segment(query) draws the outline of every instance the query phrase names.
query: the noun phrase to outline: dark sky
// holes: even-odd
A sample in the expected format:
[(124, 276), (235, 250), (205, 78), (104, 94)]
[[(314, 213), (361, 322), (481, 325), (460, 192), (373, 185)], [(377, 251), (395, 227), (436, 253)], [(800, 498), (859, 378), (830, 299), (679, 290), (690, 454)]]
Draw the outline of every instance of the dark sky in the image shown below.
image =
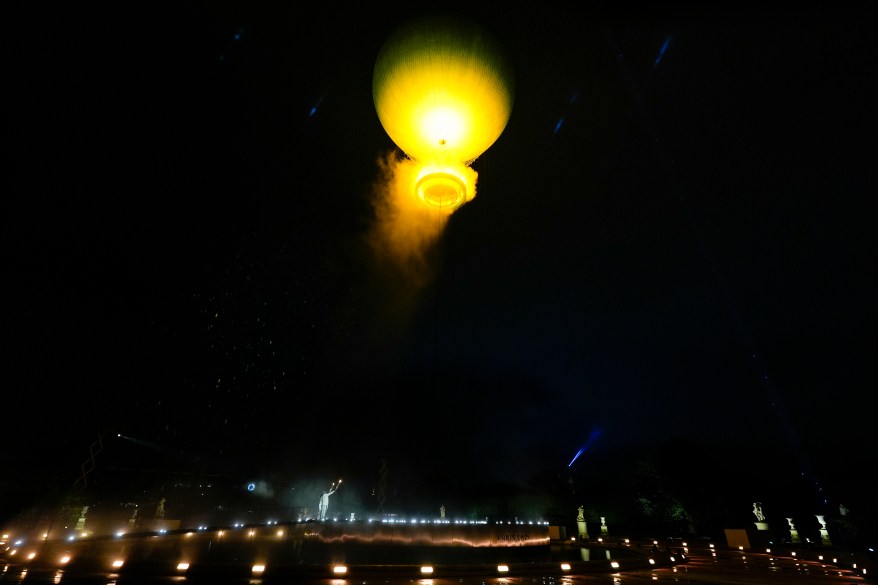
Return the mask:
[[(418, 14), (418, 4), (391, 3), (368, 9), (330, 3), (191, 3), (52, 7), (13, 2), (4, 5), (6, 95), (2, 219), (3, 424), (14, 469), (46, 471), (83, 458), (96, 435), (117, 432), (154, 444), (193, 468), (336, 475), (357, 463), (370, 470), (378, 453), (388, 454), (399, 468), (441, 467), (467, 475), (525, 480), (535, 470), (566, 467), (578, 450), (608, 453), (630, 444), (656, 445), (675, 437), (754, 452), (765, 445), (826, 475), (875, 458), (876, 325), (875, 12), (867, 3), (792, 4), (767, 11), (743, 4), (642, 6), (598, 1), (580, 5), (528, 3), (489, 9), (461, 3), (459, 9), (497, 35), (515, 69), (515, 103), (505, 132), (472, 166), (479, 173), (476, 198), (457, 210), (417, 271), (400, 270), (370, 249), (380, 161), (398, 151), (377, 120), (371, 93), (372, 68), (382, 43), (396, 26)], [(842, 458), (823, 468), (827, 452)]]

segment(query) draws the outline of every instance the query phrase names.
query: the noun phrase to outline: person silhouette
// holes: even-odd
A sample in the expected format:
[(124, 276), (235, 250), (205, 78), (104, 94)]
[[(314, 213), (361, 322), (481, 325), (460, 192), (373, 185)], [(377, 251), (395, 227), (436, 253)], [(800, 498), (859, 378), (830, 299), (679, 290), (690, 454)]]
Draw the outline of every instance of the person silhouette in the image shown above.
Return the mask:
[(329, 497), (336, 492), (338, 488), (341, 484), (341, 480), (339, 480), (338, 484), (333, 483), (330, 489), (331, 490), (323, 492), (320, 498), (318, 508), (318, 520), (324, 520), (328, 509), (329, 501)]

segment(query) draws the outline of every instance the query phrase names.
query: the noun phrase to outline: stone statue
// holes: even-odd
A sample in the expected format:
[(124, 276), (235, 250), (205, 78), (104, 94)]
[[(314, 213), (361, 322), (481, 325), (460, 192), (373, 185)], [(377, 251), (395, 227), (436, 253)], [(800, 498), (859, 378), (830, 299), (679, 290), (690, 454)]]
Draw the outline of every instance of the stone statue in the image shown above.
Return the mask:
[(156, 509), (155, 516), (157, 518), (164, 518), (165, 512), (165, 507), (166, 498), (162, 498), (159, 502)]
[(440, 518), (444, 519), (446, 516), (446, 509), (444, 505), (444, 504), (440, 506)]
[(81, 514), (75, 526), (75, 530), (85, 530), (86, 516), (89, 506), (83, 506), (81, 509)]
[(824, 515), (815, 515), (820, 525), (820, 529), (819, 529), (821, 544), (824, 546), (832, 546), (832, 544), (827, 527), (827, 524)]
[(325, 519), (329, 504), (329, 497), (337, 491), (341, 484), (341, 479), (337, 484), (333, 483), (329, 491), (324, 492), (321, 497), (319, 501), (318, 510), (318, 519), (323, 520)]
[(793, 522), (793, 518), (786, 518), (788, 524), (791, 537), (791, 542), (796, 543), (802, 542)]
[(762, 511), (761, 503), (757, 502), (753, 502), (753, 512), (756, 517), (756, 520), (760, 522), (764, 521), (765, 517)]
[(580, 505), (578, 508), (578, 513), (576, 521), (577, 525), (578, 533), (578, 538), (582, 541), (587, 541), (589, 537), (587, 530), (586, 522), (584, 516), (584, 506)]

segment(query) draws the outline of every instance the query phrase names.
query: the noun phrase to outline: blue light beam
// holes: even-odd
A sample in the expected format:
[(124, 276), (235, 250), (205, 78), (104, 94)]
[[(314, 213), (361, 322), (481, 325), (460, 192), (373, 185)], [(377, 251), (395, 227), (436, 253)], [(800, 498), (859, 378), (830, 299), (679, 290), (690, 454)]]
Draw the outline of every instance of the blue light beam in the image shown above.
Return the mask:
[(573, 458), (570, 462), (567, 467), (570, 468), (576, 460), (596, 442), (601, 433), (599, 428), (593, 427), (585, 443), (577, 452)]
[(657, 67), (661, 61), (668, 47), (671, 40), (670, 34), (665, 40), (661, 47), (657, 56), (655, 60), (653, 70)]

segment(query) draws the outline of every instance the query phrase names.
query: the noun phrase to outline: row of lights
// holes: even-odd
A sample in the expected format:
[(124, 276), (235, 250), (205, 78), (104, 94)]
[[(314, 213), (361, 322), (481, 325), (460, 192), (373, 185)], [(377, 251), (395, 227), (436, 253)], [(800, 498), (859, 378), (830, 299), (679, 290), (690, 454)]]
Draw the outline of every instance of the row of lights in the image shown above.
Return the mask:
[[(346, 575), (349, 568), (345, 565), (331, 565), (331, 572), (335, 575)], [(254, 575), (262, 574), (266, 569), (266, 565), (258, 563), (251, 566), (251, 570)], [(190, 563), (181, 560), (176, 566), (177, 572), (184, 573), (190, 568)], [(434, 567), (430, 565), (424, 565), (419, 568), (422, 575), (432, 575), (434, 572)], [(117, 570), (121, 569), (125, 563), (124, 559), (114, 559), (110, 565), (112, 569)], [(499, 564), (496, 568), (498, 573), (503, 574), (509, 573), (510, 569), (508, 564)], [(58, 564), (62, 566), (67, 565), (73, 558), (69, 555), (64, 555), (58, 560)], [(573, 566), (565, 562), (560, 564), (560, 569), (564, 572), (570, 572)], [(621, 567), (617, 561), (610, 561), (610, 567), (616, 571)], [(36, 557), (36, 553), (28, 553), (27, 559), (31, 560)], [(650, 564), (655, 564), (655, 560), (649, 559)], [(16, 551), (12, 550), (11, 556), (15, 555)]]
[[(348, 567), (345, 565), (332, 565), (332, 571), (334, 575), (344, 575), (348, 573)], [(424, 565), (420, 567), (420, 573), (423, 575), (433, 575), (434, 571), (434, 567), (430, 565)], [(510, 569), (508, 564), (499, 564), (496, 568), (497, 572), (501, 574), (505, 574), (509, 573)], [(564, 562), (559, 565), (560, 569), (565, 572), (568, 572), (572, 570), (572, 566), (568, 563)], [(611, 561), (609, 566), (612, 568), (617, 570), (621, 567), (617, 561)], [(650, 559), (650, 563), (654, 564), (654, 560)]]
[[(432, 524), (481, 525), (487, 524), (487, 520), (454, 520), (453, 522), (445, 519), (430, 520), (424, 519), (402, 519), (386, 518), (379, 521), (384, 524), (400, 524), (404, 525), (411, 524), (415, 525)], [(502, 525), (507, 524), (511, 526), (518, 525), (542, 526), (550, 524), (546, 521), (517, 521), (498, 521), (497, 524)], [(88, 532), (83, 532), (78, 535), (73, 533), (66, 538), (69, 541), (73, 541), (79, 538), (84, 539), (92, 535)], [(200, 532), (204, 532), (211, 529), (208, 526), (200, 525), (195, 529)], [(123, 530), (120, 530), (115, 533), (115, 537), (121, 537), (129, 533)], [(245, 523), (236, 523), (232, 525), (233, 529), (246, 527)], [(270, 526), (279, 524), (274, 520), (269, 520), (262, 526)], [(158, 529), (156, 534), (166, 534), (168, 529)], [(44, 532), (42, 539), (47, 541), (49, 534)], [(250, 537), (256, 534), (252, 529), (249, 533)], [(372, 523), (376, 521), (371, 518), (367, 522)], [(282, 536), (284, 532), (278, 531), (278, 536)], [(222, 535), (224, 531), (218, 529), (218, 533)], [(4, 540), (8, 538), (8, 535), (4, 535)], [(190, 530), (186, 535), (192, 535)]]
[[(383, 520), (382, 523), (399, 524), (407, 524), (407, 520)], [(469, 521), (467, 522), (454, 522), (458, 524), (462, 523), (475, 525), (485, 523), (480, 521)], [(118, 539), (129, 533), (123, 531), (119, 531), (114, 534)], [(251, 528), (246, 535), (250, 537), (256, 536), (256, 530)], [(283, 537), (285, 533), (282, 529), (278, 529), (276, 533), (276, 537)], [(217, 530), (217, 534), (220, 538), (226, 533), (223, 529)], [(66, 539), (69, 541), (73, 541), (77, 539), (77, 535), (73, 534)], [(203, 532), (209, 529), (203, 526), (199, 526), (196, 531)], [(167, 530), (162, 529), (156, 532), (159, 535), (167, 534)], [(86, 538), (90, 535), (84, 531), (78, 538)], [(183, 535), (190, 538), (194, 532), (188, 531)], [(236, 524), (231, 528), (235, 529), (245, 526), (242, 524)], [(528, 525), (540, 525), (544, 523), (527, 522)], [(43, 540), (47, 539), (48, 535), (44, 533)], [(518, 522), (519, 526), (526, 523)], [(273, 523), (269, 522), (266, 526), (269, 526)], [(501, 521), (497, 524), (504, 524)], [(512, 521), (508, 524), (513, 525)], [(416, 523), (417, 521), (411, 522)]]
[[(838, 566), (839, 562), (837, 557), (833, 557), (830, 564)], [(822, 554), (818, 556), (818, 560), (822, 563), (827, 562)], [(853, 571), (857, 571), (858, 567), (858, 563), (854, 562), (851, 567)], [(867, 570), (864, 566), (861, 570), (861, 575), (866, 576), (867, 574)], [(790, 555), (794, 558), (798, 557), (796, 551), (791, 551)], [(771, 554), (771, 549), (766, 547), (765, 551), (767, 554)], [(743, 552), (745, 547), (739, 545), (738, 549)]]
[[(345, 565), (333, 565), (331, 568), (332, 573), (337, 576), (348, 574), (348, 567)], [(254, 564), (251, 568), (252, 574), (257, 575), (264, 573), (266, 566), (263, 564)], [(430, 565), (425, 565), (420, 567), (420, 573), (423, 575), (432, 575), (434, 572), (434, 567)], [(508, 574), (510, 570), (508, 564), (500, 564), (496, 566), (498, 574)], [(176, 566), (177, 572), (185, 572), (189, 569), (190, 563), (183, 561)], [(120, 569), (124, 564), (124, 559), (116, 559), (111, 563), (111, 567), (116, 570)], [(59, 564), (63, 566), (69, 563), (72, 557), (69, 555), (64, 555), (59, 560)], [(565, 562), (560, 564), (560, 568), (563, 572), (567, 572), (571, 571), (571, 565)], [(610, 567), (616, 571), (621, 567), (617, 561), (610, 561)], [(36, 557), (36, 553), (32, 552), (27, 555), (27, 560), (31, 560)], [(648, 558), (650, 565), (655, 565), (655, 560), (652, 558)], [(838, 558), (833, 558), (831, 563), (838, 565)], [(13, 549), (10, 553), (10, 556), (14, 556), (18, 551)], [(864, 577), (867, 573), (864, 567), (861, 572)], [(824, 559), (823, 555), (819, 555), (818, 559), (822, 562)], [(856, 571), (858, 564), (854, 563), (852, 568)], [(675, 558), (671, 555), (670, 559), (673, 563)], [(791, 555), (795, 558), (796, 554), (794, 550)], [(766, 549), (766, 553), (771, 553), (771, 549)], [(743, 551), (743, 546), (738, 548)], [(709, 546), (713, 549), (713, 543)]]
[[(348, 573), (348, 567), (344, 565), (331, 565), (331, 572), (335, 575), (344, 575)], [(251, 566), (252, 575), (261, 575), (266, 569), (266, 565), (258, 563)], [(185, 573), (191, 565), (186, 561), (182, 561), (175, 566), (178, 572)], [(110, 565), (113, 570), (120, 570), (124, 565), (124, 559), (114, 559)], [(434, 567), (430, 565), (420, 566), (420, 574), (425, 575), (433, 575)], [(72, 559), (72, 555), (66, 554), (58, 558), (58, 564), (62, 566), (67, 565)], [(510, 569), (508, 564), (499, 564), (496, 568), (498, 574), (508, 574)], [(569, 572), (572, 568), (569, 562), (560, 563), (560, 569), (564, 572)], [(37, 553), (33, 551), (28, 553), (25, 558), (30, 561), (37, 557)], [(617, 561), (610, 561), (610, 567), (617, 571), (620, 566)], [(9, 552), (11, 557), (18, 554), (18, 549), (13, 548)], [(223, 537), (224, 531), (216, 531), (219, 537)], [(255, 530), (251, 530), (247, 533), (251, 536), (255, 535)], [(277, 535), (283, 537), (283, 530), (278, 530)], [(8, 535), (3, 535), (3, 543), (8, 539)], [(193, 532), (189, 531), (185, 536), (192, 536)], [(649, 563), (655, 564), (654, 560), (650, 558)], [(20, 540), (15, 544), (21, 544)]]

